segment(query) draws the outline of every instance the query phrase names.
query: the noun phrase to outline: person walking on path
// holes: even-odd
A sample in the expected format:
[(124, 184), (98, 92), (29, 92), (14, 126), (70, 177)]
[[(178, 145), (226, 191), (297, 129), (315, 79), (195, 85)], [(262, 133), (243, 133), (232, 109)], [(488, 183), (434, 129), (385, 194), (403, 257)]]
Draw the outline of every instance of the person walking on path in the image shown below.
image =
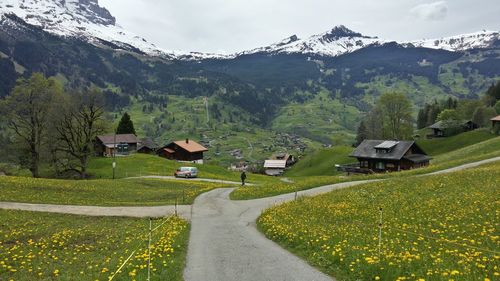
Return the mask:
[(240, 177), (241, 177), (242, 186), (246, 185), (245, 184), (245, 181), (247, 177), (245, 171), (242, 172)]

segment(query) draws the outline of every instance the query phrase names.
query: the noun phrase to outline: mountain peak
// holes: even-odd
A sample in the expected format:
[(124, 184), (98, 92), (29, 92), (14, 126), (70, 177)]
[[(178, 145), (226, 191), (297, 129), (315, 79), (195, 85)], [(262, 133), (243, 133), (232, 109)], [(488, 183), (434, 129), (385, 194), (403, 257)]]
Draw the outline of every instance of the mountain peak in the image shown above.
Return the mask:
[(276, 44), (277, 47), (281, 47), (282, 46), (287, 45), (300, 40), (298, 36), (297, 35), (293, 35), (289, 37), (284, 39)]
[(328, 32), (326, 34), (333, 36), (340, 37), (358, 37), (363, 36), (359, 33), (355, 32), (352, 30), (343, 25), (338, 25)]
[(65, 21), (72, 21), (109, 26), (110, 25), (115, 25), (116, 20), (106, 8), (99, 6), (98, 0), (3, 0), (0, 4), (0, 13), (13, 13), (32, 24), (47, 27), (51, 26), (55, 27)]

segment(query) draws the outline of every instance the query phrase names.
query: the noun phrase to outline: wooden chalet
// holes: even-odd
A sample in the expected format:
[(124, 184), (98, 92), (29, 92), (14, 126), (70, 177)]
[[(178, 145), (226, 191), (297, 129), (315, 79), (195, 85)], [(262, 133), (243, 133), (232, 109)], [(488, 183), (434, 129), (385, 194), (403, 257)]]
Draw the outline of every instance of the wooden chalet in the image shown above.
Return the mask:
[(498, 126), (500, 126), (500, 115), (499, 115), (495, 117), (490, 119), (490, 120), (492, 123), (492, 127), (494, 128)]
[(141, 139), (139, 144), (138, 145), (137, 151), (138, 153), (151, 154), (155, 154), (159, 148), (159, 145), (154, 142), (151, 138), (145, 138)]
[(133, 134), (112, 134), (110, 135), (101, 135), (97, 136), (94, 145), (94, 149), (97, 156), (102, 156), (109, 157), (113, 156), (116, 150), (116, 155), (126, 155), (137, 150), (139, 139)]
[(280, 175), (284, 173), (285, 169), (293, 165), (296, 161), (293, 155), (291, 155), (287, 153), (277, 153), (279, 154), (274, 154), (269, 160), (265, 160), (264, 164), (265, 174), (268, 175), (272, 176), (276, 176)]
[(158, 150), (158, 155), (165, 158), (173, 160), (182, 161), (186, 161), (199, 163), (203, 163), (203, 153), (209, 150), (200, 144), (190, 139), (187, 139), (182, 141), (175, 141), (163, 147)]
[(469, 120), (467, 121), (463, 121), (449, 122), (439, 121), (432, 125), (427, 127), (433, 131), (432, 135), (428, 135), (429, 138), (438, 137), (445, 137), (453, 135), (459, 133), (471, 131), (476, 129), (480, 127), (475, 123)]
[(358, 159), (358, 163), (349, 165), (337, 166), (337, 170), (351, 173), (378, 173), (382, 172), (407, 170), (422, 167), (428, 166), (431, 159), (414, 141), (399, 141), (377, 140), (364, 140), (355, 150), (350, 156)]

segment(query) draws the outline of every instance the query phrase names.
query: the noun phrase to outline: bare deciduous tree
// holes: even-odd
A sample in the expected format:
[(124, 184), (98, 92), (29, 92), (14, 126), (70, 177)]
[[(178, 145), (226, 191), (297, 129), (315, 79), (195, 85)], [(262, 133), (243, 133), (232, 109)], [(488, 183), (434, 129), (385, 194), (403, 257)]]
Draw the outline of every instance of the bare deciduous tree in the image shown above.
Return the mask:
[(67, 106), (63, 108), (56, 118), (54, 123), (56, 134), (56, 141), (53, 145), (54, 159), (57, 169), (67, 172), (72, 171), (78, 173), (81, 178), (87, 178), (87, 173), (88, 161), (93, 152), (93, 142), (98, 134), (104, 131), (103, 117), (104, 113), (104, 104), (102, 94), (97, 88), (86, 92), (72, 94), (66, 102)]

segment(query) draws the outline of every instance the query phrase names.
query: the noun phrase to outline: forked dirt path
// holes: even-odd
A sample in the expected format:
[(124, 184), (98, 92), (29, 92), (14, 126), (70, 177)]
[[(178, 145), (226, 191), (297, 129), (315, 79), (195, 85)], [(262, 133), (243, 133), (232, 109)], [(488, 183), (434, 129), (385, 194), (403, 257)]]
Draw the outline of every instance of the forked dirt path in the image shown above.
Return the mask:
[[(179, 215), (191, 221), (191, 228), (186, 267), (184, 273), (185, 281), (231, 281), (235, 280), (244, 281), (313, 281), (334, 280), (311, 266), (266, 238), (257, 229), (255, 223), (262, 211), (275, 205), (296, 199), (294, 193), (259, 199), (243, 201), (233, 201), (228, 198), (232, 188), (219, 188), (198, 196), (192, 206), (177, 206), (177, 211)], [(172, 215), (176, 209), (172, 206), (144, 207), (103, 207), (33, 204), (0, 202), (0, 208), (33, 211), (64, 213), (72, 214), (102, 216), (154, 217)], [(329, 185), (297, 192), (297, 196), (314, 196), (335, 190), (380, 180), (366, 180)], [(432, 173), (428, 175), (449, 173), (475, 167), (500, 160), (500, 156)]]

